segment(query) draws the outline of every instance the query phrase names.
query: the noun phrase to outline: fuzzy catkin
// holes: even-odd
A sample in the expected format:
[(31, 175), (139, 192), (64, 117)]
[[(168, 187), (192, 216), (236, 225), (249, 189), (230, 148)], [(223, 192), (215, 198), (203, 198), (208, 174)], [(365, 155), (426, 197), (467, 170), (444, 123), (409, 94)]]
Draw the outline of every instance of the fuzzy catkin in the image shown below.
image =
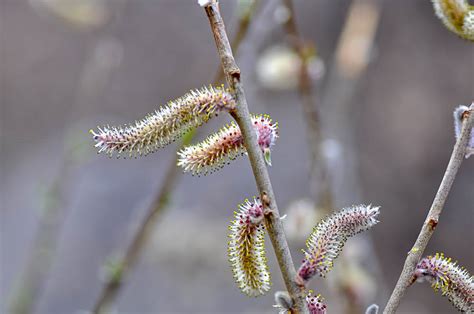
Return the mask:
[(474, 41), (474, 10), (467, 0), (432, 0), (435, 13), (447, 28), (462, 38), (472, 41)]
[(234, 277), (241, 291), (250, 296), (257, 296), (262, 295), (270, 289), (271, 284), (264, 243), (265, 227), (263, 223), (263, 206), (258, 198), (254, 198), (253, 202), (247, 200), (239, 206), (239, 212), (234, 212), (235, 218), (229, 227), (230, 232), (229, 236), (230, 240), (228, 244), (228, 255)]
[(333, 268), (333, 262), (339, 254), (346, 241), (349, 237), (366, 230), (378, 223), (377, 217), (379, 213), (379, 207), (373, 207), (370, 205), (358, 205), (343, 209), (331, 215), (316, 226), (306, 242), (307, 247), (307, 251), (304, 251), (305, 257), (297, 273), (305, 283), (317, 274), (323, 277)]
[[(200, 143), (186, 147), (179, 152), (178, 166), (182, 167), (185, 172), (190, 172), (194, 175), (205, 175), (220, 169), (231, 161), (246, 153), (243, 136), (237, 124), (232, 122), (214, 134), (210, 135), (207, 139)], [(267, 115), (252, 115), (251, 120), (258, 137), (258, 143), (267, 162), (270, 163), (270, 151), (275, 142), (278, 137), (278, 124), (272, 122), (271, 118)]]
[(128, 154), (128, 157), (146, 155), (174, 141), (188, 131), (205, 123), (212, 117), (223, 111), (228, 111), (234, 109), (236, 105), (235, 101), (230, 92), (222, 87), (215, 87), (209, 86), (194, 90), (175, 100), (171, 101), (143, 119), (127, 125), (116, 127), (107, 126), (98, 128), (98, 131), (90, 131), (96, 144), (99, 153), (104, 152), (110, 156), (115, 155), (119, 157), (124, 154)]
[(426, 280), (431, 283), (432, 288), (436, 291), (441, 290), (443, 296), (447, 296), (449, 300), (459, 311), (471, 313), (474, 312), (474, 277), (465, 269), (461, 267), (451, 260), (451, 258), (447, 258), (441, 253), (437, 253), (433, 256), (428, 256), (422, 259), (416, 266), (414, 274), (416, 280), (420, 282)]

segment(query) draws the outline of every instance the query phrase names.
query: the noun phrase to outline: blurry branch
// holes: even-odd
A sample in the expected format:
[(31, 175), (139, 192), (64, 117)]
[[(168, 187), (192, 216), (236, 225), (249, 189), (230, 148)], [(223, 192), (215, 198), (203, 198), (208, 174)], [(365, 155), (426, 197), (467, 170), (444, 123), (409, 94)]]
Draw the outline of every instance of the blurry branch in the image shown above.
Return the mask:
[(388, 314), (395, 313), (406, 290), (413, 282), (413, 278), (415, 268), (422, 256), (430, 239), (434, 232), (439, 221), (439, 218), (457, 173), (465, 157), (472, 130), (474, 126), (474, 102), (463, 116), (464, 118), (462, 124), (461, 134), (457, 140), (452, 153), (446, 170), (436, 195), (416, 241), (413, 247), (408, 253), (403, 269), (395, 287), (383, 313)]
[[(121, 287), (122, 281), (127, 272), (135, 263), (153, 232), (153, 229), (158, 218), (167, 206), (171, 193), (176, 183), (178, 168), (176, 167), (177, 159), (177, 154), (169, 164), (161, 187), (154, 196), (143, 221), (140, 225), (138, 230), (127, 249), (122, 259), (117, 261), (112, 261), (108, 270), (113, 269), (112, 273), (109, 270), (106, 282), (94, 307), (93, 313), (106, 313), (115, 299)], [(189, 143), (191, 138), (193, 137), (194, 131), (192, 131), (185, 136), (182, 142), (183, 146)]]
[[(113, 262), (113, 270), (112, 275), (108, 277), (98, 299), (94, 306), (93, 313), (105, 313), (114, 302), (121, 287), (124, 279), (128, 271), (133, 267), (151, 236), (153, 232), (153, 228), (156, 224), (158, 219), (168, 206), (168, 201), (171, 197), (175, 185), (178, 177), (179, 169), (176, 165), (178, 156), (176, 155), (166, 167), (166, 173), (160, 187), (152, 197), (151, 203), (146, 211), (146, 215), (139, 227), (121, 259)], [(248, 9), (244, 7), (242, 13), (239, 17), (236, 35), (232, 43), (233, 49), (237, 50), (241, 43), (247, 33), (252, 17), (256, 14), (255, 9), (260, 0), (254, 0), (250, 2)], [(189, 145), (196, 133), (196, 129), (186, 135), (182, 141), (178, 150), (185, 146)], [(223, 72), (220, 68), (216, 73), (213, 85), (215, 85), (221, 81), (223, 76)]]
[[(31, 5), (40, 13), (46, 13), (63, 21), (65, 26), (92, 31), (97, 38), (93, 42), (81, 67), (81, 74), (70, 105), (70, 115), (75, 121), (85, 106), (94, 102), (104, 89), (110, 77), (111, 71), (121, 63), (122, 55), (122, 46), (120, 42), (112, 37), (101, 34), (105, 28), (114, 19), (104, 18), (108, 14), (120, 15), (126, 0), (117, 0), (108, 8), (101, 2), (90, 0), (82, 2), (74, 1), (60, 1), (30, 0)], [(70, 134), (78, 134), (77, 130), (71, 127), (64, 140), (64, 158), (57, 175), (44, 194), (46, 200), (33, 242), (32, 251), (16, 284), (10, 303), (10, 311), (15, 314), (26, 314), (34, 312), (34, 308), (44, 290), (45, 284), (56, 253), (58, 239), (64, 217), (66, 199), (64, 186), (68, 182), (71, 169), (78, 166), (84, 160), (80, 159), (81, 150), (86, 144), (79, 141)]]
[[(290, 40), (301, 61), (299, 84), (299, 91), (301, 95), (309, 140), (309, 144), (311, 155), (311, 167), (310, 186), (316, 206), (323, 210), (325, 214), (329, 214), (334, 206), (334, 194), (331, 182), (331, 170), (325, 146), (327, 140), (322, 133), (321, 127), (322, 119), (316, 106), (313, 84), (308, 68), (313, 49), (309, 44), (305, 43), (304, 39), (298, 31), (293, 4), (291, 0), (283, 0), (290, 13), (284, 26), (291, 37)], [(340, 38), (337, 50), (337, 58), (334, 67), (339, 70), (353, 82), (357, 82), (363, 73), (368, 63), (369, 55), (378, 23), (379, 7), (374, 1), (359, 1), (355, 0), (350, 8), (347, 19)], [(343, 278), (348, 276), (339, 276), (336, 280), (337, 290), (344, 295), (348, 303), (346, 309), (348, 313), (360, 312), (360, 300), (356, 300), (352, 287), (348, 287)], [(343, 253), (340, 263), (340, 269), (352, 269), (359, 267), (351, 261)], [(341, 80), (329, 80), (328, 89), (337, 89), (341, 83), (346, 83)], [(331, 94), (325, 100), (332, 103), (333, 99)], [(349, 102), (340, 104), (345, 105)], [(356, 44), (362, 42), (363, 44)]]
[(333, 198), (330, 186), (330, 178), (328, 174), (328, 169), (323, 152), (323, 138), (321, 133), (319, 113), (315, 103), (315, 97), (313, 89), (313, 81), (309, 72), (309, 63), (313, 57), (314, 48), (310, 44), (306, 42), (299, 32), (296, 23), (296, 17), (293, 5), (292, 0), (284, 0), (285, 5), (288, 9), (290, 14), (284, 25), (287, 32), (290, 36), (290, 41), (299, 57), (301, 62), (299, 82), (298, 88), (301, 95), (304, 114), (304, 119), (306, 120), (307, 134), (309, 138), (309, 147), (311, 152), (310, 177), (310, 188), (317, 207), (323, 209), (325, 214), (329, 214), (333, 207)]
[(321, 115), (325, 118), (320, 121), (322, 130), (325, 135), (324, 148), (323, 152), (327, 159), (327, 164), (331, 178), (332, 190), (338, 192), (334, 197), (334, 206), (339, 207), (348, 203), (360, 202), (360, 192), (356, 161), (357, 151), (354, 143), (353, 134), (355, 125), (354, 118), (357, 109), (352, 105), (359, 83), (365, 72), (369, 63), (380, 15), (381, 2), (377, 0), (354, 0), (351, 5), (336, 48), (336, 57), (329, 68), (326, 86), (322, 92)]
[(230, 88), (235, 92), (235, 97), (238, 104), (236, 108), (231, 114), (237, 123), (242, 133), (250, 162), (265, 212), (265, 226), (271, 240), (283, 277), (286, 287), (294, 303), (293, 313), (308, 313), (308, 309), (306, 305), (304, 287), (299, 286), (296, 281), (296, 272), (281, 221), (267, 168), (266, 167), (264, 157), (258, 144), (257, 137), (253, 128), (245, 95), (242, 83), (240, 70), (235, 61), (227, 36), (224, 23), (221, 16), (218, 3), (213, 0), (209, 0), (204, 6), (216, 44), (217, 49), (226, 78)]
[(50, 269), (56, 254), (57, 244), (62, 222), (64, 220), (65, 194), (65, 186), (68, 181), (72, 169), (83, 161), (84, 155), (85, 142), (79, 142), (70, 136), (66, 136), (63, 161), (55, 177), (42, 193), (41, 215), (39, 219), (37, 230), (32, 243), (32, 250), (26, 262), (25, 267), (15, 285), (10, 302), (10, 312), (16, 314), (25, 314), (32, 313), (44, 288)]
[[(357, 110), (353, 105), (353, 99), (358, 90), (359, 82), (365, 73), (370, 60), (380, 16), (381, 1), (375, 0), (354, 0), (349, 9), (336, 49), (336, 56), (330, 68), (327, 81), (319, 111), (324, 118), (320, 121), (322, 125), (323, 141), (322, 146), (319, 150), (325, 163), (320, 167), (327, 167), (327, 195), (332, 196), (333, 206), (338, 207), (347, 205), (347, 203), (360, 202), (361, 194), (357, 169), (357, 149), (354, 142), (353, 133), (355, 128), (354, 117)], [(377, 257), (369, 235), (358, 238), (359, 244), (366, 250), (354, 250), (353, 254), (358, 256), (349, 258), (347, 251), (342, 253), (335, 282), (337, 289), (345, 295), (347, 300), (346, 313), (353, 313), (360, 312), (363, 305), (356, 295), (363, 293), (362, 283), (355, 281), (349, 273), (361, 268), (360, 264), (368, 265), (373, 270), (371, 275), (381, 278), (381, 272)], [(336, 190), (338, 194), (330, 193)], [(383, 292), (385, 288), (378, 289)]]

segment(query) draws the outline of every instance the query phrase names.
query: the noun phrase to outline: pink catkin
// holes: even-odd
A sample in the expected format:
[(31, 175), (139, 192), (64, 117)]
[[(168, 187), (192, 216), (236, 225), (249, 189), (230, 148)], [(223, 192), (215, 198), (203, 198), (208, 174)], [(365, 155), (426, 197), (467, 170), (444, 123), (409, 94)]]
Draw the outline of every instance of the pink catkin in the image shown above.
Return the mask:
[[(225, 165), (239, 156), (247, 153), (244, 144), (243, 137), (239, 128), (233, 121), (231, 124), (224, 127), (219, 131), (200, 143), (186, 147), (179, 152), (178, 166), (182, 167), (185, 172), (190, 172), (194, 175), (208, 174), (220, 169)], [(265, 115), (254, 115), (252, 118), (252, 123), (258, 136), (258, 143), (261, 148), (263, 153), (268, 157), (271, 148), (275, 143), (278, 136), (277, 127), (277, 123), (273, 123), (269, 116)]]
[(379, 213), (379, 207), (371, 207), (371, 205), (360, 205), (342, 209), (341, 211), (334, 213), (317, 225), (306, 242), (307, 248), (305, 252), (305, 257), (298, 271), (298, 275), (305, 283), (317, 274), (323, 277), (332, 269), (334, 260), (336, 259), (345, 243), (349, 237), (366, 230), (378, 223), (376, 218)]
[(447, 296), (449, 300), (459, 311), (472, 313), (474, 310), (474, 278), (467, 270), (459, 266), (456, 262), (452, 262), (451, 258), (447, 258), (441, 253), (437, 253), (433, 256), (428, 256), (422, 259), (417, 265), (414, 274), (415, 279), (420, 282), (426, 280), (431, 283), (432, 288), (436, 291), (441, 290), (443, 296)]
[(306, 297), (307, 306), (310, 313), (311, 314), (326, 314), (327, 312), (327, 307), (323, 302), (322, 296), (318, 295), (314, 296), (312, 295), (312, 291), (310, 291)]

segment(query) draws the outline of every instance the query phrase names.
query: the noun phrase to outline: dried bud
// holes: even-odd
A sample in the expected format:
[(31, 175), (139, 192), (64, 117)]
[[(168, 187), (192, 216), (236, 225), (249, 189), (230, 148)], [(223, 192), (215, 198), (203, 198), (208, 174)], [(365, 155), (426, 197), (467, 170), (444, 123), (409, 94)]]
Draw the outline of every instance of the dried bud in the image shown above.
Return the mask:
[[(186, 147), (179, 152), (178, 166), (181, 166), (185, 172), (190, 172), (194, 175), (208, 174), (220, 169), (231, 160), (233, 160), (238, 156), (246, 153), (243, 137), (239, 128), (234, 121), (231, 124), (224, 127), (219, 131), (200, 143)], [(252, 117), (252, 124), (257, 134), (258, 142), (267, 163), (271, 164), (270, 154), (272, 145), (273, 146), (278, 135), (277, 130), (278, 126), (277, 123), (273, 123), (269, 116), (265, 115), (256, 115)]]
[(265, 252), (264, 241), (265, 228), (263, 222), (263, 206), (258, 198), (254, 198), (252, 203), (247, 200), (239, 206), (240, 211), (234, 213), (235, 219), (229, 227), (230, 233), (230, 240), (228, 244), (228, 253), (234, 277), (241, 291), (250, 296), (257, 296), (262, 295), (270, 289), (270, 276)]
[(467, 0), (432, 0), (435, 12), (437, 16), (447, 28), (461, 37), (468, 40), (474, 41), (474, 9), (469, 4)]
[(236, 105), (235, 101), (230, 93), (222, 87), (213, 87), (211, 86), (191, 91), (182, 97), (168, 103), (168, 105), (162, 107), (154, 113), (149, 115), (143, 119), (132, 124), (119, 127), (107, 127), (98, 128), (97, 132), (91, 131), (99, 153), (105, 152), (111, 157), (114, 153), (119, 157), (123, 152), (130, 156), (145, 155), (167, 145), (175, 140), (191, 129), (199, 126), (208, 121), (212, 116), (224, 111), (232, 110)]
[(317, 274), (323, 277), (333, 268), (333, 262), (337, 257), (348, 238), (349, 237), (366, 230), (378, 223), (376, 218), (379, 213), (379, 207), (371, 207), (371, 205), (359, 205), (343, 209), (331, 215), (316, 226), (306, 242), (308, 251), (304, 251), (305, 257), (299, 269), (298, 273), (302, 280), (307, 281)]
[[(469, 107), (462, 105), (457, 107), (454, 111), (453, 116), (454, 114), (454, 119), (455, 135), (456, 139), (459, 139), (461, 133), (463, 117), (465, 113), (469, 111), (470, 109)], [(474, 128), (473, 128), (470, 135), (470, 139), (468, 143), (466, 151), (466, 156), (464, 157), (468, 158), (469, 156), (474, 154)], [(474, 108), (474, 104), (470, 106)]]
[(422, 259), (417, 265), (414, 274), (415, 278), (420, 282), (426, 280), (431, 283), (432, 288), (436, 291), (441, 290), (443, 296), (447, 296), (450, 302), (460, 311), (470, 313), (474, 311), (474, 278), (469, 274), (467, 270), (457, 265), (457, 262), (452, 262), (451, 258), (447, 258), (441, 253), (436, 253), (435, 256), (428, 256)]

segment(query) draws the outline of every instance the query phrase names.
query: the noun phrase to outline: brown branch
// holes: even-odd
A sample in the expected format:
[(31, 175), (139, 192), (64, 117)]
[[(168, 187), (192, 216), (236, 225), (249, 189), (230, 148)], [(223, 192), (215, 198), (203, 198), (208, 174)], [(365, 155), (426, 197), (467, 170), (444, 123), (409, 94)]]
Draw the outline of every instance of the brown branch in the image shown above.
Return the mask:
[(409, 253), (405, 261), (403, 269), (397, 283), (387, 304), (384, 310), (383, 314), (395, 313), (406, 290), (412, 282), (413, 271), (421, 258), (429, 241), (435, 230), (445, 203), (457, 173), (464, 159), (469, 139), (470, 139), (471, 131), (474, 126), (474, 102), (464, 116), (461, 133), (455, 145), (446, 170), (436, 195), (426, 218), (416, 241)]
[(238, 124), (244, 138), (245, 145), (249, 158), (253, 172), (265, 211), (265, 225), (273, 246), (287, 290), (294, 301), (293, 313), (309, 313), (304, 298), (305, 289), (296, 283), (296, 272), (281, 221), (268, 172), (252, 125), (248, 107), (243, 86), (240, 79), (240, 70), (235, 61), (227, 36), (224, 23), (222, 19), (217, 1), (208, 1), (205, 10), (208, 17), (222, 65), (228, 84), (235, 93), (236, 100), (239, 105), (231, 114)]
[[(114, 302), (120, 290), (125, 276), (135, 263), (140, 255), (153, 232), (153, 227), (162, 213), (166, 210), (168, 202), (178, 179), (179, 169), (176, 165), (177, 163), (177, 156), (170, 161), (166, 168), (167, 170), (160, 189), (157, 189), (150, 206), (148, 207), (146, 216), (138, 229), (121, 260), (117, 262), (114, 267), (116, 272), (113, 277), (107, 278), (106, 282), (94, 307), (93, 313), (103, 313), (107, 311)], [(249, 7), (239, 19), (236, 35), (232, 43), (232, 47), (238, 48), (247, 33), (251, 19), (255, 14), (254, 10), (257, 6), (259, 0), (254, 0)], [(194, 137), (197, 132), (191, 132), (182, 142), (181, 147), (188, 145)], [(217, 84), (222, 79), (223, 71), (219, 68), (215, 75), (214, 84)]]

